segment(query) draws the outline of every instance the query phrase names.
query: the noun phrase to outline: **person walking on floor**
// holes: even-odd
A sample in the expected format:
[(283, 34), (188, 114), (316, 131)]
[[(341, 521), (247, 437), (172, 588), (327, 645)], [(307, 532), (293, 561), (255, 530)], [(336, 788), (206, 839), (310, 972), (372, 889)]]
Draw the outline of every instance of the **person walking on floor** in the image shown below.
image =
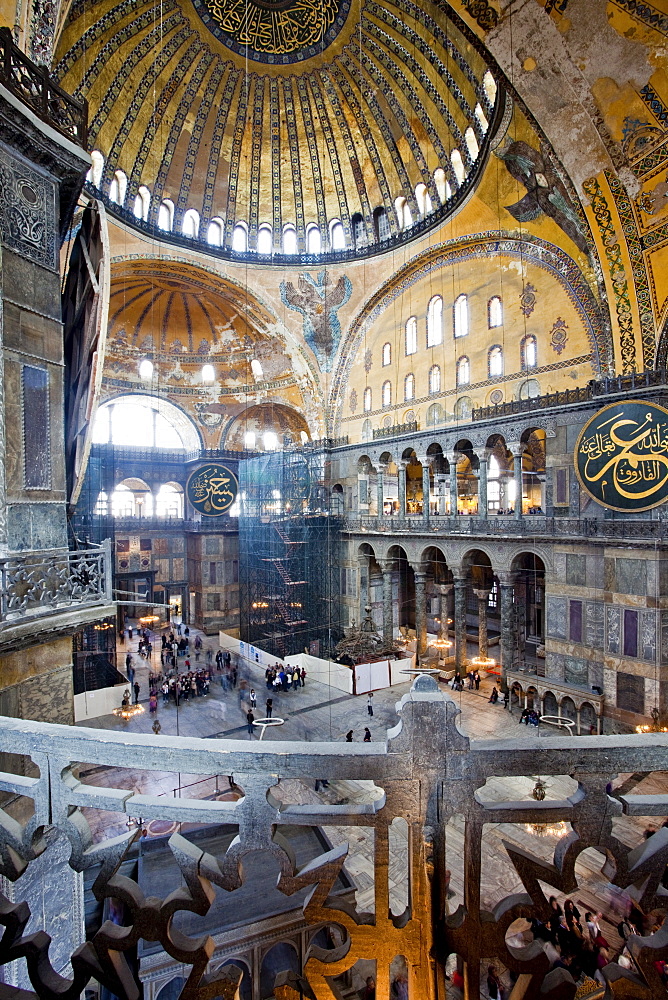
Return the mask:
[(138, 681), (135, 681), (133, 686), (134, 694), (134, 703), (138, 705), (139, 699), (140, 685)]
[(368, 743), (372, 742), (371, 741), (371, 733), (368, 727), (365, 727), (364, 731), (364, 735), (363, 742)]
[(253, 712), (249, 709), (246, 715), (247, 721), (248, 732), (252, 737), (254, 730), (254, 720), (255, 718)]
[(367, 699), (367, 711), (369, 717), (373, 717), (374, 712), (373, 711), (373, 692), (369, 692)]
[(251, 688), (249, 696), (250, 698), (250, 705), (251, 709), (256, 709), (257, 705), (256, 696), (255, 690)]
[(273, 699), (269, 697), (266, 701), (266, 718), (272, 718), (273, 704)]

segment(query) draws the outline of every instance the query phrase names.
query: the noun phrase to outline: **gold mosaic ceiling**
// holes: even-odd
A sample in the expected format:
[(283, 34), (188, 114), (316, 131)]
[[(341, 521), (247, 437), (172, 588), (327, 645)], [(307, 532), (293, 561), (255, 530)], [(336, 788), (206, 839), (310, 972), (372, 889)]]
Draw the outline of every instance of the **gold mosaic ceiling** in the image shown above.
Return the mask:
[[(64, 88), (90, 101), (90, 149), (99, 149), (106, 159), (100, 187), (107, 192), (117, 168), (128, 176), (124, 205), (132, 212), (140, 185), (152, 192), (147, 221), (157, 224), (160, 202), (167, 197), (174, 203), (173, 229), (180, 231), (188, 208), (199, 213), (199, 238), (206, 240), (210, 220), (222, 220), (223, 246), (230, 248), (236, 222), (247, 226), (249, 250), (255, 249), (259, 227), (269, 225), (277, 251), (285, 224), (295, 225), (299, 250), (304, 250), (308, 225), (318, 225), (326, 251), (332, 220), (342, 221), (347, 246), (352, 244), (352, 216), (361, 215), (369, 243), (378, 236), (372, 220), (375, 208), (386, 207), (391, 234), (398, 231), (395, 199), (405, 197), (414, 221), (421, 217), (414, 189), (423, 182), (434, 210), (441, 208), (445, 179), (455, 193), (459, 184), (451, 160), (452, 150), (459, 149), (466, 172), (473, 169), (470, 128), (482, 148), (493, 109), (482, 81), (487, 68), (481, 55), (439, 6), (425, 1), (420, 7), (407, 0), (288, 0), (250, 0), (242, 5), (211, 0), (75, 0), (57, 49), (55, 71)], [(436, 182), (433, 173), (439, 168), (446, 174)]]

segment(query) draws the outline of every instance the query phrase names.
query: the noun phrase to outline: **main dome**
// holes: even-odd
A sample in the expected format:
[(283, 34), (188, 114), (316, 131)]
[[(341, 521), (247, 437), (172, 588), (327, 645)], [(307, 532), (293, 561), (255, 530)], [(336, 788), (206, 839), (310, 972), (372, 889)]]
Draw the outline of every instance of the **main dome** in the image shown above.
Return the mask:
[(484, 158), (499, 110), (499, 90), (482, 56), (457, 22), (436, 4), (417, 5), (406, 0), (162, 0), (75, 0), (58, 46), (55, 71), (64, 87), (90, 103), (90, 145), (94, 152), (93, 184), (130, 219), (145, 227), (160, 227), (224, 251), (252, 252), (263, 256), (372, 250), (410, 238), (450, 212), (470, 188)]

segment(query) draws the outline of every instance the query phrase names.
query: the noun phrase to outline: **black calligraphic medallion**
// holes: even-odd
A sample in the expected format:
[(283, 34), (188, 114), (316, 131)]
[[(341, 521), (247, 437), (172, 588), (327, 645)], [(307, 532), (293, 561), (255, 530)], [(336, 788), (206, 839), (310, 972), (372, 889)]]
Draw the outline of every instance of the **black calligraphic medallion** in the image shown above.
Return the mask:
[(607, 405), (591, 418), (582, 430), (575, 447), (574, 464), (580, 484), (591, 497), (607, 509), (625, 512), (640, 512), (656, 507), (668, 499), (668, 409), (639, 399)]
[(211, 463), (200, 468), (190, 475), (186, 488), (186, 494), (189, 501), (195, 510), (206, 517), (217, 517), (227, 512), (236, 499), (238, 488), (237, 478), (232, 471), (225, 466), (215, 463)]

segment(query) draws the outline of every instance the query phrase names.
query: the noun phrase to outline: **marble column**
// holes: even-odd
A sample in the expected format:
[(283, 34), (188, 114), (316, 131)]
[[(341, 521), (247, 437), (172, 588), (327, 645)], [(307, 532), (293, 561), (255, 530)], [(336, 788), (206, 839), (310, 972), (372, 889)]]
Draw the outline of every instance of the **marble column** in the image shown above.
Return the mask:
[(515, 621), (513, 612), (514, 604), (514, 583), (508, 580), (500, 580), (500, 643), (502, 676), (505, 682), (506, 671), (513, 668), (514, 631)]
[(382, 563), (383, 581), (383, 640), (385, 644), (390, 645), (393, 641), (393, 632), (394, 628), (393, 615), (393, 577), (394, 563)]
[(514, 515), (516, 520), (521, 520), (523, 515), (522, 512), (522, 451), (514, 454), (514, 470), (515, 492)]
[(421, 571), (415, 571), (414, 575), (415, 585), (416, 630), (417, 650), (419, 656), (423, 655), (426, 651), (427, 647), (427, 624), (426, 601), (426, 584), (427, 574)]
[(385, 466), (379, 466), (377, 472), (377, 515), (380, 519), (384, 514), (384, 476)]
[(370, 603), (370, 560), (368, 556), (358, 556), (359, 574), (360, 616), (359, 621), (361, 622), (366, 614), (365, 609)]
[(445, 477), (441, 474), (434, 478), (437, 482), (438, 498), (438, 512), (440, 516), (446, 515), (446, 498)]
[(478, 623), (479, 647), (478, 656), (483, 657), (488, 657), (488, 641), (487, 612), (488, 602), (490, 591), (475, 589), (474, 592), (478, 600)]
[(546, 516), (551, 517), (554, 515), (553, 495), (553, 471), (551, 467), (546, 467), (545, 471), (544, 490), (544, 509)]
[(467, 655), (466, 622), (466, 596), (467, 582), (465, 578), (454, 578), (454, 624), (455, 646), (455, 667), (463, 674), (465, 670)]
[(478, 502), (478, 516), (483, 519), (487, 519), (488, 513), (487, 484), (487, 458), (482, 456), (479, 460)]
[(449, 630), (448, 622), (449, 614), (449, 597), (453, 589), (453, 584), (441, 584), (439, 590), (439, 615), (441, 624), (440, 635), (442, 638), (447, 639)]
[(457, 474), (456, 468), (457, 466), (457, 457), (453, 455), (450, 459), (450, 510), (451, 516), (457, 516), (457, 499), (458, 495)]
[(398, 464), (398, 492), (399, 518), (404, 519), (406, 515), (406, 467), (402, 464)]
[(430, 517), (430, 461), (427, 457), (420, 459), (422, 466), (422, 518), (425, 525), (428, 525)]

